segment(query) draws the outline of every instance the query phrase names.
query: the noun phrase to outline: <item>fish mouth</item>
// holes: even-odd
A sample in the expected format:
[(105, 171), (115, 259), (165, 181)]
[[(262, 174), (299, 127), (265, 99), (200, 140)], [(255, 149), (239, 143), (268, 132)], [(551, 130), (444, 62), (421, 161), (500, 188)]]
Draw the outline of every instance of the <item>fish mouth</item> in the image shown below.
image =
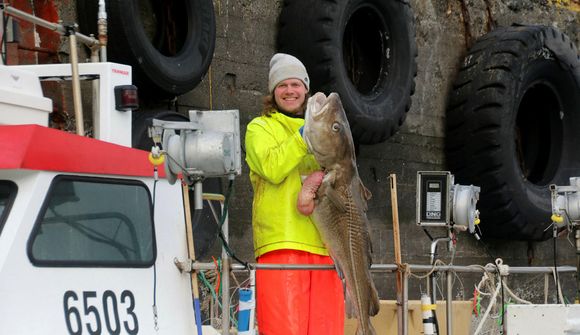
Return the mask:
[(314, 111), (313, 111), (312, 115), (312, 119), (317, 121), (323, 119), (324, 116), (327, 115), (330, 108), (330, 103), (329, 105), (328, 100), (326, 100), (321, 106), (321, 107)]
[(322, 92), (318, 92), (308, 100), (308, 105), (307, 112), (309, 118), (313, 120), (319, 120), (320, 116), (324, 114), (324, 110), (326, 110), (325, 106), (327, 99), (326, 95)]

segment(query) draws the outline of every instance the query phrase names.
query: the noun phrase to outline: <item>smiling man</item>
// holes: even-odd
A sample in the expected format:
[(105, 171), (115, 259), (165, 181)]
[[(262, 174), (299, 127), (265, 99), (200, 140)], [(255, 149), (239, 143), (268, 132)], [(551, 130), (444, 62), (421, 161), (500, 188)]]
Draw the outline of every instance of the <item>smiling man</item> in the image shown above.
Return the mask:
[[(320, 166), (308, 151), (302, 135), (306, 105), (309, 94), (309, 78), (303, 63), (292, 55), (277, 53), (270, 60), (269, 83), (269, 94), (265, 99), (262, 115), (252, 120), (248, 125), (245, 139), (246, 147), (246, 158), (250, 171), (250, 177), (254, 192), (252, 219), (255, 257), (259, 263), (290, 264), (333, 264), (310, 216), (301, 214), (297, 208), (298, 195), (302, 187), (302, 179), (314, 173), (320, 174)], [(272, 335), (344, 334), (344, 299), (342, 285), (335, 270), (257, 270), (256, 275), (256, 297), (259, 334)], [(311, 183), (312, 178), (307, 178), (304, 183)]]

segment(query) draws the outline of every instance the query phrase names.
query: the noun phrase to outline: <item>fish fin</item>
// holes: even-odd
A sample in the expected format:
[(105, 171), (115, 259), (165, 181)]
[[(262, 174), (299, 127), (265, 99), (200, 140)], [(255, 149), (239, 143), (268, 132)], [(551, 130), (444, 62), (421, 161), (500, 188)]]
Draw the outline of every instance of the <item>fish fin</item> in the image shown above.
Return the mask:
[(372, 198), (372, 194), (364, 185), (361, 179), (359, 178), (358, 177), (360, 193), (362, 196), (362, 210), (365, 212), (367, 212), (368, 208), (368, 203), (366, 202)]
[(335, 261), (335, 268), (339, 278), (343, 283), (343, 287), (344, 286), (345, 280), (344, 272), (342, 270)]
[(380, 309), (380, 302), (376, 288), (371, 283), (371, 294), (370, 292), (371, 298), (371, 302), (369, 305), (369, 316), (374, 316), (378, 314)]
[[(365, 212), (365, 214), (368, 209), (368, 205), (366, 201), (370, 199), (372, 195), (370, 191), (366, 188), (360, 179), (359, 178), (359, 183), (361, 192), (363, 199), (361, 199), (363, 212)], [(366, 225), (365, 236), (368, 246), (368, 250), (369, 268), (371, 264), (372, 255), (373, 251), (372, 240), (370, 236), (370, 232), (372, 231), (372, 227), (370, 225), (370, 221), (369, 223), (367, 219)]]
[(347, 208), (343, 200), (340, 195), (335, 189), (331, 187), (327, 187), (325, 191), (327, 197), (330, 201), (337, 209), (343, 213), (347, 212)]
[(340, 280), (343, 282), (343, 286), (344, 284), (344, 279), (345, 281), (344, 273), (335, 258), (334, 255), (330, 249), (329, 251), (329, 255), (333, 262), (333, 264)]
[(365, 186), (360, 178), (359, 178), (361, 190), (363, 195), (364, 195), (364, 199), (368, 201), (369, 200), (372, 198), (372, 193)]
[(369, 233), (371, 230), (370, 224), (368, 224), (367, 231), (365, 234), (365, 237), (367, 241), (368, 247), (367, 253), (368, 259), (368, 265), (370, 269), (370, 267), (372, 263), (372, 259), (373, 249), (372, 240)]
[(347, 318), (351, 319), (355, 317), (356, 315), (355, 305), (354, 304), (348, 289), (346, 289), (345, 281), (343, 281), (344, 292), (345, 300), (345, 310)]
[(338, 173), (334, 170), (330, 170), (325, 172), (327, 173), (324, 175), (323, 182), (327, 187), (333, 187), (335, 183), (337, 174)]
[(332, 205), (337, 209), (343, 213), (347, 211), (346, 206), (342, 198), (338, 192), (333, 188), (336, 178), (336, 171), (328, 171), (324, 176), (322, 183), (319, 188), (319, 192), (322, 192), (329, 200)]
[(331, 251), (329, 249), (329, 255), (333, 261), (334, 266), (340, 281), (341, 281), (342, 286), (343, 290), (343, 294), (346, 299), (347, 294), (346, 289), (346, 279), (344, 275), (344, 273), (342, 269)]

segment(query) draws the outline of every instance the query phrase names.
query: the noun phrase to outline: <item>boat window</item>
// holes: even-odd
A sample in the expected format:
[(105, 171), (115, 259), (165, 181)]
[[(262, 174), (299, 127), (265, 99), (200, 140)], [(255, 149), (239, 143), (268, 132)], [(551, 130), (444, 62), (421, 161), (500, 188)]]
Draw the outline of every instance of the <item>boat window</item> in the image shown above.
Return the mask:
[(0, 235), (6, 221), (17, 192), (17, 187), (15, 183), (10, 181), (6, 181), (0, 180)]
[(40, 266), (76, 266), (147, 267), (153, 264), (155, 256), (155, 244), (150, 193), (142, 182), (97, 178), (58, 176), (52, 184), (30, 239), (28, 247), (29, 256), (33, 264)]

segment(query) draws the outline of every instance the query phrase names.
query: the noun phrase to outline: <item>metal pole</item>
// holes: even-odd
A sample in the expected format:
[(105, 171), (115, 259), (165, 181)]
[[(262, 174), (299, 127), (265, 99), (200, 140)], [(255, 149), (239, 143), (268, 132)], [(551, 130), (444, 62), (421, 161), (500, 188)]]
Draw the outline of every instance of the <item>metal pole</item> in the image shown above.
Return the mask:
[(451, 335), (453, 334), (452, 311), (452, 305), (453, 301), (452, 294), (452, 272), (453, 271), (450, 270), (446, 271), (447, 290), (446, 303), (446, 317), (447, 331), (447, 335)]
[[(32, 23), (43, 27), (56, 32), (62, 35), (67, 35), (67, 29), (62, 25), (50, 22), (23, 11), (17, 9), (9, 5), (3, 4), (0, 7), (3, 8), (6, 13), (14, 17), (20, 18)], [(79, 41), (90, 47), (99, 45), (99, 41), (95, 38), (84, 35), (80, 33), (76, 33), (76, 37), (77, 37)]]
[(67, 26), (67, 33), (69, 34), (71, 66), (72, 80), (73, 98), (73, 102), (75, 113), (76, 129), (76, 133), (81, 136), (85, 136), (81, 92), (78, 65), (77, 42), (76, 37), (75, 26)]
[[(485, 271), (494, 273), (498, 270), (493, 266), (488, 267), (478, 266), (460, 266), (454, 265), (452, 266), (446, 265), (435, 266), (435, 271), (443, 271), (452, 270), (456, 272), (467, 273), (481, 273)], [(529, 274), (552, 273), (553, 267), (541, 266), (536, 267), (509, 267), (510, 274)], [(417, 272), (428, 272), (433, 268), (428, 265), (409, 265), (410, 269)], [(570, 266), (558, 266), (555, 271), (562, 272), (575, 272), (577, 267)], [(370, 270), (373, 270), (372, 265)], [(391, 266), (395, 268), (395, 265)], [(380, 270), (380, 267), (376, 268)]]
[(406, 270), (403, 274), (403, 304), (402, 308), (403, 312), (403, 335), (407, 335), (408, 333), (408, 282), (409, 276)]
[[(266, 270), (333, 270), (336, 268), (332, 265), (296, 264), (269, 264), (247, 263), (252, 268)], [(489, 272), (493, 273), (498, 270), (494, 267), (473, 266), (444, 265), (434, 267), (434, 271), (440, 272), (450, 270), (461, 273), (478, 273)], [(536, 274), (545, 273), (552, 274), (553, 267), (509, 267), (510, 274)], [(394, 272), (398, 270), (397, 264), (373, 264), (371, 267), (371, 272)], [(191, 265), (191, 269), (198, 270), (210, 270), (215, 269), (215, 263), (200, 263), (196, 262)], [(415, 265), (411, 264), (407, 266), (414, 272), (424, 273), (431, 271), (433, 267), (429, 265)], [(560, 273), (576, 272), (577, 268), (573, 266), (559, 266), (555, 269)], [(248, 271), (244, 265), (234, 263), (229, 267), (234, 271)]]
[(107, 45), (108, 37), (107, 32), (108, 34), (107, 27), (107, 16), (106, 9), (105, 0), (99, 0), (98, 5), (98, 18), (97, 22), (98, 30), (98, 37), (101, 47), (100, 46), (101, 61), (106, 63), (107, 59)]
[[(432, 304), (436, 304), (437, 299), (436, 298), (436, 284), (437, 278), (436, 280), (437, 275), (434, 271), (429, 277), (430, 281), (428, 283), (430, 284), (428, 288), (428, 290), (430, 293)], [(430, 256), (431, 267), (435, 264), (437, 251), (437, 244), (442, 241), (448, 241), (450, 240), (449, 236), (444, 238), (438, 238), (434, 240), (431, 242), (430, 251), (431, 255)]]
[(222, 306), (223, 310), (222, 327), (222, 335), (229, 335), (230, 325), (230, 302), (229, 298), (230, 280), (230, 270), (231, 272), (230, 259), (225, 248), (225, 244), (228, 243), (229, 234), (228, 231), (228, 213), (225, 214), (224, 222), (222, 228), (222, 232), (224, 240), (224, 245), (222, 248), (222, 275), (221, 279), (222, 291)]
[[(100, 86), (101, 82), (100, 77), (98, 79), (94, 79), (91, 84), (92, 86), (92, 118), (94, 127), (94, 131), (93, 136), (96, 137), (100, 136), (100, 124), (99, 120), (100, 116)], [(95, 48), (91, 48), (91, 53), (90, 62), (99, 62), (98, 50)]]
[(547, 304), (548, 302), (548, 297), (549, 279), (550, 275), (546, 273), (545, 275), (544, 273), (544, 304)]
[(575, 233), (576, 254), (577, 256), (577, 267), (579, 272), (576, 274), (576, 278), (577, 282), (576, 281), (577, 287), (576, 292), (575, 303), (580, 303), (580, 229), (576, 225), (574, 229)]
[[(399, 225), (398, 206), (396, 176), (395, 174), (390, 174), (389, 179), (390, 179), (391, 201), (392, 210), (393, 230), (394, 247), (395, 263), (400, 266), (402, 263), (400, 240)], [(402, 274), (399, 270), (396, 274), (397, 305), (398, 334), (403, 335), (403, 328), (404, 318), (402, 306), (403, 294)]]
[[(452, 271), (447, 269), (446, 274), (446, 284), (447, 288), (446, 297), (446, 317), (447, 331), (447, 335), (453, 335), (452, 307), (453, 301), (452, 293), (453, 289), (452, 280)], [(452, 229), (448, 229), (448, 250), (451, 252), (455, 252), (454, 236)]]
[[(188, 256), (191, 261), (195, 260), (195, 255), (193, 231), (193, 225), (191, 213), (189, 194), (189, 187), (184, 181), (182, 185), (183, 200), (186, 228), (186, 236), (188, 251)], [(191, 288), (193, 297), (194, 309), (194, 315), (197, 333), (201, 333), (202, 326), (201, 325), (201, 310), (199, 298), (199, 288), (197, 276), (197, 271), (191, 271)], [(201, 197), (201, 181), (200, 181), (194, 185), (194, 207), (196, 220), (199, 219), (199, 211), (201, 211), (199, 204)]]
[[(218, 213), (223, 213), (223, 207), (225, 199), (224, 195), (215, 193), (203, 193), (203, 199), (206, 200), (209, 207), (213, 215), (216, 224), (220, 225), (220, 220), (219, 216), (212, 203), (212, 201), (219, 201), (221, 206), (220, 207), (220, 212)], [(211, 313), (211, 325), (215, 328), (219, 328), (223, 326), (219, 325), (213, 321), (218, 318), (219, 314), (219, 305), (217, 302), (212, 306)], [(231, 272), (231, 267), (228, 266), (228, 272)], [(223, 290), (222, 293), (223, 295)]]

